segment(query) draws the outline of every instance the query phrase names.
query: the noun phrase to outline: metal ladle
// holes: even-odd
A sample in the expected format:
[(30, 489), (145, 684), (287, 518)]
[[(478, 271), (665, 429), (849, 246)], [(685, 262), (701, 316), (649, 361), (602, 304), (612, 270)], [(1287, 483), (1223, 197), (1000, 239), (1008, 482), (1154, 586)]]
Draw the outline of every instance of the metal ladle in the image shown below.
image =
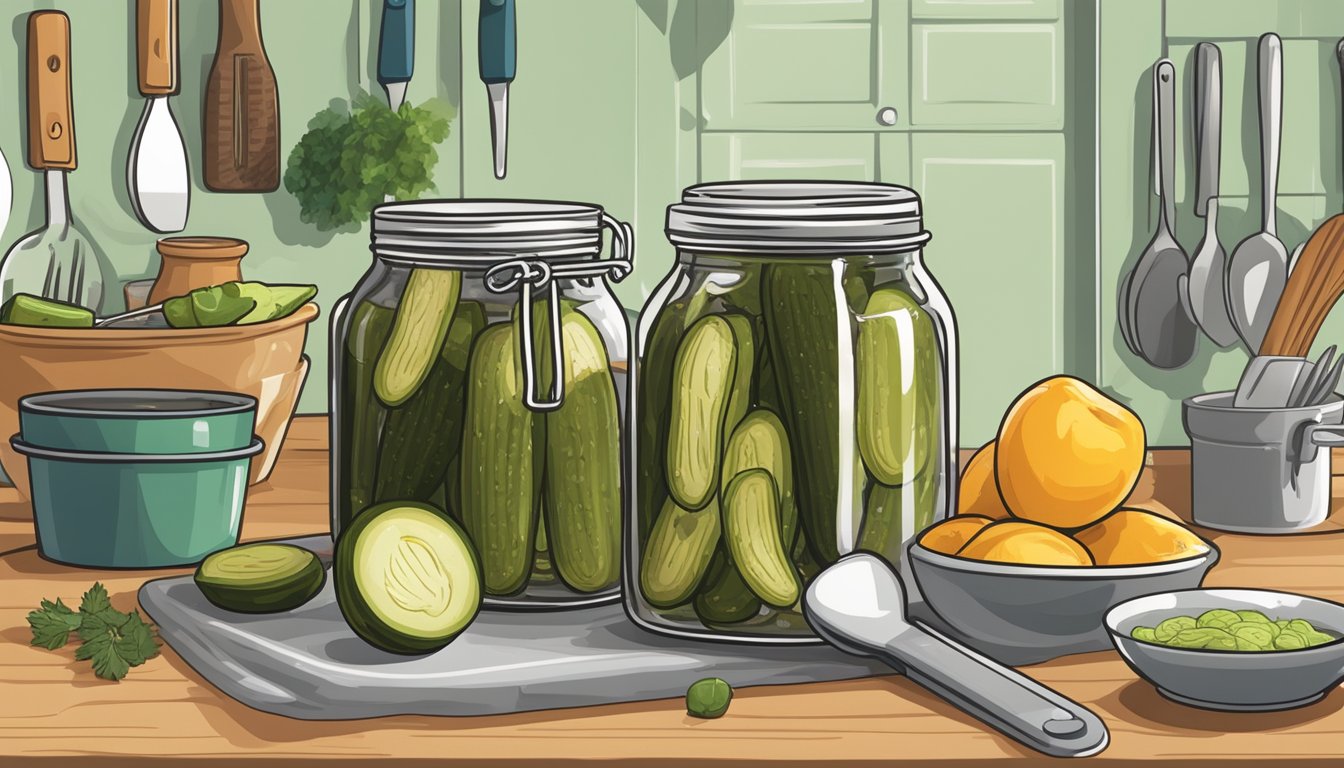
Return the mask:
[(909, 678), (960, 709), (1028, 747), (1053, 756), (1089, 756), (1105, 749), (1110, 737), (1102, 721), (1088, 709), (1020, 673), (966, 647), (906, 615), (906, 593), (899, 577), (882, 559), (864, 552), (845, 556), (818, 575), (808, 587), (804, 600), (805, 617), (817, 634), (843, 652), (879, 658), (904, 673)]

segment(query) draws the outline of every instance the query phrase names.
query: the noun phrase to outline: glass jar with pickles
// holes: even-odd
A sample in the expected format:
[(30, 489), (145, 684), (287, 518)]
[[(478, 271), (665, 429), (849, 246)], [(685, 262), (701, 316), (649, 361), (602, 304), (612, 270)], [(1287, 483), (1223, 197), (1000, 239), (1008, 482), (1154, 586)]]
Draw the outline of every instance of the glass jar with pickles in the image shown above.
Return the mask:
[[(632, 229), (592, 205), (562, 202), (459, 200), (385, 204), (372, 215), (373, 265), (336, 309), (331, 331), (332, 531), (335, 539), (356, 516), (394, 504), (428, 507), (461, 525), (480, 559), (486, 606), (516, 608), (590, 605), (618, 600), (625, 447), (623, 443), (628, 347), (626, 315), (606, 283), (626, 277), (632, 266)], [(612, 257), (601, 259), (604, 229), (611, 231)]]
[(846, 553), (866, 549), (898, 565), (907, 540), (946, 514), (955, 494), (956, 376), (955, 320), (947, 300), (920, 258), (930, 234), (922, 228), (920, 197), (912, 190), (892, 185), (801, 182), (711, 183), (691, 188), (668, 211), (667, 234), (679, 252), (674, 267), (652, 296), (641, 317), (632, 392), (635, 414), (624, 594), (627, 611), (639, 625), (667, 634), (768, 643), (818, 642), (800, 613), (803, 592), (811, 577)]

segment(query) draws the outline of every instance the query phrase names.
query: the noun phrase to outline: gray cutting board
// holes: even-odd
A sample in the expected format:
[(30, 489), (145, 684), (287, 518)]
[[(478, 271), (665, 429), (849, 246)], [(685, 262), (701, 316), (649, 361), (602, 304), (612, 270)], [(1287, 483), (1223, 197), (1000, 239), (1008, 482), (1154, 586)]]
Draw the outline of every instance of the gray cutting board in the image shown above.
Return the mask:
[[(440, 652), (417, 658), (379, 652), (353, 634), (339, 613), (330, 579), (317, 597), (294, 612), (270, 615), (237, 614), (217, 608), (205, 600), (189, 576), (148, 581), (139, 591), (140, 604), (159, 627), (161, 638), (201, 675), (230, 697), (259, 710), (302, 719), (351, 719), (403, 714), (463, 716), (498, 714), (678, 697), (698, 678), (717, 675), (736, 687), (849, 679), (893, 672), (881, 663), (849, 656), (824, 646), (765, 647), (671, 639), (650, 633), (630, 623), (619, 605), (553, 612), (482, 612), (470, 628)], [(326, 536), (291, 540), (328, 558), (331, 544)]]

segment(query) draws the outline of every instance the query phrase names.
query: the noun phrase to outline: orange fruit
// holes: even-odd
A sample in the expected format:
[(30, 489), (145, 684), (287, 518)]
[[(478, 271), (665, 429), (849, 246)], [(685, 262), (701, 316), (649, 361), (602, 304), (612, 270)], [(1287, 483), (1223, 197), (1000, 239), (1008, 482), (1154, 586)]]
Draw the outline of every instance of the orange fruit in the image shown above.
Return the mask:
[(1006, 506), (1013, 516), (1059, 528), (1079, 528), (1094, 522), (1119, 507), (1135, 487), (1143, 466), (1146, 443), (1143, 424), (1133, 412), (1083, 381), (1069, 376), (1057, 376), (1040, 382), (1019, 396), (1005, 415), (997, 440), (995, 465), (998, 489)]
[(994, 521), (986, 517), (965, 515), (950, 518), (926, 530), (919, 539), (919, 544), (930, 550), (947, 554), (955, 554), (974, 536), (983, 528)]
[(963, 470), (960, 482), (957, 509), (957, 515), (979, 515), (994, 519), (1008, 518), (1009, 513), (1002, 500), (995, 479), (995, 441), (991, 441), (979, 449), (970, 459)]
[(1176, 521), (1147, 511), (1135, 509), (1122, 509), (1073, 534), (1074, 538), (1090, 549), (1098, 565), (1130, 565), (1154, 563), (1182, 559), (1207, 553), (1211, 549), (1202, 539)]
[(985, 527), (968, 542), (957, 554), (961, 557), (982, 560), (1027, 565), (1093, 566), (1093, 559), (1081, 544), (1055, 529), (1033, 523), (1009, 520), (995, 522)]

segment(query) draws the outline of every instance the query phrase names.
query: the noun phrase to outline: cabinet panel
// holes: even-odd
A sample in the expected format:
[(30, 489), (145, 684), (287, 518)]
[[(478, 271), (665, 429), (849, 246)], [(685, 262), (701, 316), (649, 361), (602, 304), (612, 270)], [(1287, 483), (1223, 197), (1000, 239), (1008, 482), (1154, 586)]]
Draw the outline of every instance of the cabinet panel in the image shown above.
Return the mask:
[(824, 179), (874, 181), (876, 174), (876, 147), (874, 134), (840, 133), (717, 133), (703, 135), (701, 142), (701, 181), (744, 179)]
[(925, 251), (927, 263), (952, 301), (958, 320), (962, 393), (975, 393), (961, 400), (961, 441), (966, 446), (991, 440), (1012, 397), (1032, 382), (1066, 369), (1063, 351), (1065, 176), (1065, 143), (1062, 134), (1008, 135), (1004, 134), (913, 134), (911, 144), (913, 181), (924, 199), (926, 225), (934, 238)]
[(908, 125), (908, 0), (850, 0), (846, 2), (769, 2), (736, 0), (731, 28), (726, 39), (707, 58), (700, 74), (702, 118), (708, 130), (741, 129), (786, 130), (849, 130), (869, 132), (891, 127), (877, 125), (876, 111), (887, 105), (897, 109), (897, 128)]
[(1005, 19), (1026, 20), (1053, 20), (1059, 18), (1061, 11), (1060, 0), (913, 0), (912, 15), (915, 19), (926, 18), (993, 20)]
[(928, 23), (914, 24), (912, 32), (913, 59), (911, 121), (915, 127), (1004, 127), (1057, 129), (1063, 127), (1064, 45), (1062, 22), (1050, 24), (950, 24)]

